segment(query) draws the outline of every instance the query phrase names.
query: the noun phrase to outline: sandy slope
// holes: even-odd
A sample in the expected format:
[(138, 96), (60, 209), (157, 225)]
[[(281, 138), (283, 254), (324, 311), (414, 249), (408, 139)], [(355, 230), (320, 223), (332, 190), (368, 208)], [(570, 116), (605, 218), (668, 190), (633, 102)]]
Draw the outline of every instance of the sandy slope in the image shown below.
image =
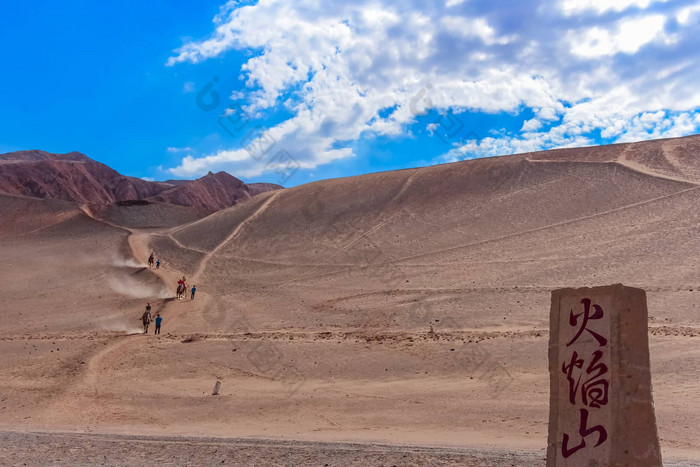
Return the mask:
[[(697, 399), (700, 370), (700, 268), (700, 200), (698, 136), (674, 140), (503, 157), (313, 183), (291, 189), (262, 194), (240, 205), (168, 230), (121, 227), (117, 217), (106, 218), (73, 205), (11, 197), (4, 198), (0, 270), (11, 291), (1, 309), (0, 424), (9, 429), (95, 430), (156, 435), (283, 438), (304, 441), (353, 441), (468, 447), (506, 452), (519, 451), (536, 460), (546, 443), (548, 386), (546, 354), (550, 289), (620, 282), (648, 290), (653, 383), (662, 448), (666, 458), (700, 459), (700, 404)], [(165, 317), (162, 337), (125, 334), (135, 329), (146, 299)], [(196, 300), (173, 301), (174, 280), (184, 274), (199, 287)], [(165, 264), (158, 272), (138, 266), (153, 248)], [(210, 396), (215, 380), (223, 381), (221, 396)], [(373, 465), (391, 457), (366, 458)], [(19, 210), (32, 208), (31, 215), (15, 216)], [(414, 463), (431, 464), (427, 456)]]

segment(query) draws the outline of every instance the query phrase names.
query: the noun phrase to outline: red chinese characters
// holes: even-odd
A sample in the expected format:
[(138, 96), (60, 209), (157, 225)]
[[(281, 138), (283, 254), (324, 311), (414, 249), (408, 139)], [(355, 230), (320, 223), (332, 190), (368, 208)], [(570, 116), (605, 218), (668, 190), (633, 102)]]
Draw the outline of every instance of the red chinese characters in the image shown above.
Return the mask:
[[(594, 304), (591, 310), (591, 299), (585, 298), (580, 301), (584, 308), (583, 312), (576, 314), (571, 309), (569, 319), (569, 325), (577, 330), (574, 336), (566, 345), (567, 348), (577, 343), (586, 332), (594, 338), (599, 348), (588, 355), (580, 355), (578, 350), (573, 350), (570, 357), (562, 365), (562, 373), (566, 375), (569, 391), (569, 404), (578, 407), (580, 424), (578, 432), (579, 442), (575, 444), (568, 433), (563, 433), (562, 454), (564, 458), (568, 458), (581, 449), (587, 446), (595, 447), (599, 446), (607, 440), (607, 432), (604, 426), (591, 424), (589, 419), (591, 414), (590, 409), (596, 410), (608, 404), (609, 382), (608, 367), (603, 361), (608, 342), (606, 337), (588, 327), (590, 322), (604, 318), (603, 308)], [(588, 439), (596, 433), (598, 438)], [(596, 444), (590, 444), (593, 439)]]
[(574, 314), (573, 309), (570, 312), (569, 324), (573, 327), (577, 326), (579, 317), (581, 317), (581, 324), (579, 330), (569, 343), (567, 343), (567, 348), (569, 346), (579, 339), (584, 330), (589, 332), (598, 342), (600, 346), (605, 346), (607, 343), (607, 339), (599, 334), (587, 328), (588, 321), (602, 319), (604, 315), (602, 308), (598, 305), (593, 305), (593, 313), (591, 313), (591, 300), (585, 297), (581, 302), (584, 306), (584, 313)]

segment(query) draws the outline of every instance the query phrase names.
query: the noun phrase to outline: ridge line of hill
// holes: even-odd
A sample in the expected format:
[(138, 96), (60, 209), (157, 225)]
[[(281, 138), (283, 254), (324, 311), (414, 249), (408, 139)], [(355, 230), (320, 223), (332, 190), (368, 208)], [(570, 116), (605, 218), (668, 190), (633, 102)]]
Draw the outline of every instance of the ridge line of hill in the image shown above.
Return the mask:
[(201, 178), (174, 183), (150, 181), (124, 175), (105, 165), (77, 152), (55, 154), (37, 150), (30, 150), (0, 154), (0, 193), (48, 199), (58, 199), (80, 203), (103, 205), (123, 203), (128, 206), (148, 204), (158, 202), (213, 212), (239, 203), (267, 191), (282, 189), (280, 185), (268, 183), (257, 183), (247, 184), (225, 172), (209, 173)]

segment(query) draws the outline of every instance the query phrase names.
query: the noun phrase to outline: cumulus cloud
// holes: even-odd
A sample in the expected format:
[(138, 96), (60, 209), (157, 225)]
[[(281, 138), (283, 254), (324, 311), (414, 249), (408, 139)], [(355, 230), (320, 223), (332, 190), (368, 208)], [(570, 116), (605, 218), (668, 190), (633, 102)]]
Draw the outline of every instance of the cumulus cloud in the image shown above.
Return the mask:
[(595, 27), (588, 28), (583, 31), (572, 31), (568, 37), (571, 50), (574, 54), (588, 58), (614, 55), (618, 53), (634, 54), (643, 46), (657, 39), (668, 41), (672, 39), (664, 35), (665, 15), (650, 15), (641, 18), (627, 19), (620, 21), (610, 29)]
[[(699, 11), (689, 3), (658, 0), (562, 0), (554, 5), (543, 0), (475, 2), (413, 0), (399, 7), (394, 2), (371, 0), (325, 3), (308, 0), (262, 0), (249, 6), (229, 1), (215, 18), (211, 37), (187, 43), (175, 51), (166, 64), (197, 63), (236, 50), (249, 54), (240, 72), (247, 90), (230, 96), (241, 103), (240, 112), (253, 116), (270, 109), (284, 108), (292, 116), (249, 140), (246, 145), (199, 157), (186, 156), (171, 172), (180, 176), (193, 176), (208, 170), (227, 168), (246, 177), (281, 168), (275, 157), (283, 150), (293, 155), (296, 168), (312, 168), (354, 155), (352, 142), (377, 135), (409, 135), (419, 115), (430, 109), (440, 112), (534, 113), (515, 134), (505, 133), (457, 143), (441, 160), (473, 154), (499, 154), (594, 143), (598, 134), (614, 142), (697, 132), (700, 92), (695, 84), (700, 68), (695, 42)], [(260, 148), (273, 147), (263, 154)]]

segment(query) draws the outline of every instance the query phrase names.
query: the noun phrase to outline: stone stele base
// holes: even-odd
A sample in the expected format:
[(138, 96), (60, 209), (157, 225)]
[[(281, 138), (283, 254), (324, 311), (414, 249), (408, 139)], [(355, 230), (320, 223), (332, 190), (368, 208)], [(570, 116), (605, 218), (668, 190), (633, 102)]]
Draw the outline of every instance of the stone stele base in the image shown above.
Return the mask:
[(652, 394), (648, 337), (646, 293), (642, 290), (617, 284), (602, 287), (554, 290), (552, 294), (550, 318), (549, 361), (550, 383), (550, 409), (547, 456), (547, 466), (662, 466)]

